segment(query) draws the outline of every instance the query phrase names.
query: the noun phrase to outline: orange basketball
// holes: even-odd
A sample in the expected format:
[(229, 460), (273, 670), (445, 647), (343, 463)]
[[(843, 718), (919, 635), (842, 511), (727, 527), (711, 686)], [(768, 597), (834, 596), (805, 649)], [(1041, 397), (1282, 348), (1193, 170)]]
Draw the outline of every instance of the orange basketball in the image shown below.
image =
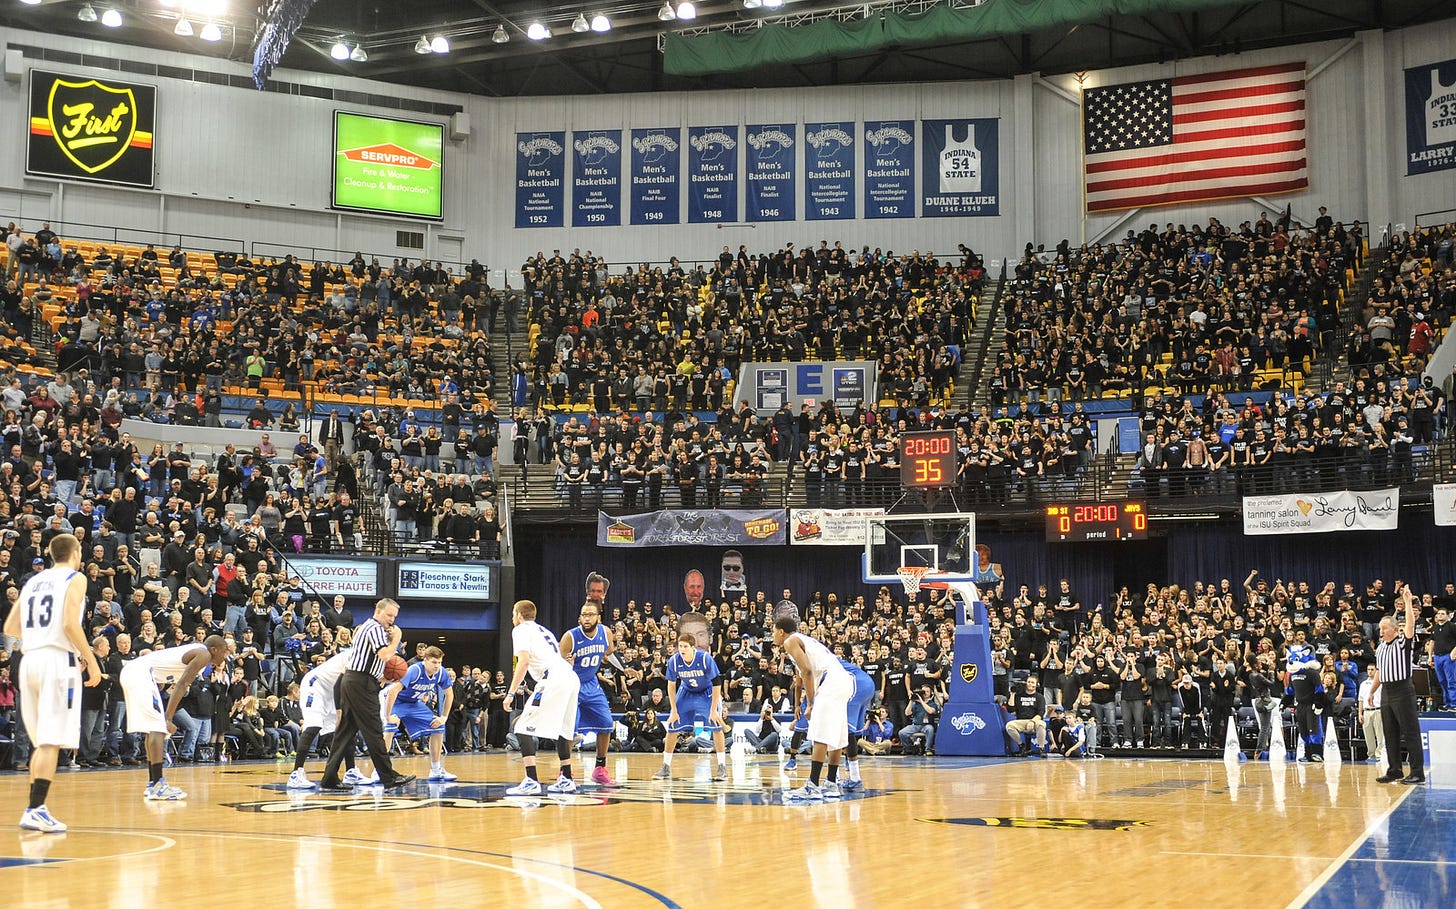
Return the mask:
[(408, 664), (404, 659), (398, 656), (391, 656), (386, 663), (384, 671), (384, 680), (392, 682), (403, 678), (408, 669)]

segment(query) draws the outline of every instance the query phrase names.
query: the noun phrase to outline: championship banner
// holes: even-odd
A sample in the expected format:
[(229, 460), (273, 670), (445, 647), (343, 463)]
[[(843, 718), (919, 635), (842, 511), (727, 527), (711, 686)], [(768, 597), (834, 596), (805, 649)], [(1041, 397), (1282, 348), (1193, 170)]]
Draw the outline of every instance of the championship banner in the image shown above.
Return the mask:
[(562, 227), (564, 219), (565, 131), (517, 133), (516, 148), (516, 197), (515, 228)]
[(397, 564), (397, 595), (399, 599), (464, 600), (478, 602), (497, 602), (499, 598), (496, 581), (500, 566), (498, 562), (479, 563), (417, 562), (405, 561)]
[(155, 86), (31, 70), (26, 172), (30, 174), (150, 188), (154, 187), (154, 131), (156, 92)]
[(797, 124), (748, 125), (746, 140), (747, 146), (747, 198), (746, 221), (795, 221)]
[(688, 223), (729, 223), (738, 221), (738, 149), (740, 128), (736, 125), (716, 127), (688, 127)]
[(1399, 488), (1359, 492), (1345, 491), (1307, 496), (1296, 494), (1250, 497), (1243, 498), (1244, 535), (1277, 535), (1295, 533), (1325, 533), (1329, 532), (1395, 530), (1398, 526)]
[(889, 120), (885, 121), (865, 121), (864, 126), (864, 217), (868, 219), (911, 218), (915, 216), (914, 203), (915, 173), (914, 120)]
[(320, 596), (331, 596), (341, 594), (346, 596), (371, 597), (380, 595), (378, 563), (373, 561), (316, 557), (288, 556), (283, 563), (288, 574), (297, 576), (304, 582), (303, 591), (304, 598), (313, 596), (315, 592)]
[(922, 217), (999, 216), (999, 178), (998, 155), (999, 120), (994, 118), (929, 120), (922, 120), (922, 153), (925, 175), (922, 190)]
[(594, 226), (621, 226), (621, 189), (622, 179), (621, 130), (593, 130), (573, 133), (572, 202), (574, 227)]
[(1409, 175), (1422, 174), (1456, 167), (1456, 59), (1405, 70), (1406, 97), (1407, 165)]
[(792, 545), (852, 546), (862, 548), (866, 545), (867, 518), (884, 516), (885, 508), (861, 508), (857, 509), (791, 509), (789, 519), (790, 541)]
[(1438, 526), (1456, 526), (1456, 484), (1433, 484), (1433, 512), (1434, 524)]
[(735, 546), (784, 545), (787, 539), (784, 509), (733, 510), (725, 509), (667, 510), (616, 517), (598, 512), (598, 546), (619, 548), (699, 545)]
[(680, 201), (682, 131), (680, 127), (655, 129), (633, 129), (631, 133), (630, 224), (634, 225), (649, 224), (677, 224), (681, 222)]
[(856, 124), (852, 122), (806, 124), (805, 170), (806, 174), (806, 220), (835, 220), (855, 218), (855, 162)]

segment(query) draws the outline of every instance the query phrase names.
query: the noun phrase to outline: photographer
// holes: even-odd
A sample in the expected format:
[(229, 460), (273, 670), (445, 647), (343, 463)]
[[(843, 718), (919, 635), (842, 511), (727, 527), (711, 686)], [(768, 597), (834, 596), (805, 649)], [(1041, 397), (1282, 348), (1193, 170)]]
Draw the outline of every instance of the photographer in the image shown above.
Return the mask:
[(779, 747), (781, 730), (780, 724), (774, 715), (773, 704), (766, 699), (760, 711), (758, 727), (745, 729), (745, 737), (749, 745), (758, 753), (774, 752)]
[(666, 730), (657, 714), (648, 708), (640, 714), (631, 710), (624, 716), (623, 721), (628, 730), (628, 737), (633, 750), (648, 753), (662, 753), (665, 741)]
[(910, 705), (910, 722), (899, 730), (898, 736), (904, 754), (932, 754), (935, 731), (941, 708), (941, 704), (929, 685), (923, 685)]
[(1257, 656), (1255, 668), (1250, 672), (1248, 684), (1259, 725), (1256, 753), (1267, 753), (1271, 739), (1273, 722), (1282, 722), (1281, 699), (1283, 688), (1276, 669), (1273, 651), (1264, 651)]
[(895, 729), (889, 722), (884, 708), (876, 708), (870, 712), (866, 733), (861, 737), (859, 746), (862, 751), (870, 754), (879, 755), (889, 751), (893, 743)]

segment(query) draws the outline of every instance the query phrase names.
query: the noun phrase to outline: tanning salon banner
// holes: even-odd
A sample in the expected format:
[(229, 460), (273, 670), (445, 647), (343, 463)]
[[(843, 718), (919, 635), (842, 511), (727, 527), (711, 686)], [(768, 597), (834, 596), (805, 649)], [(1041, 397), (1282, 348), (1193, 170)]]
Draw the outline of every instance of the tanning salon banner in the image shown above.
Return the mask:
[(32, 70), (31, 76), (26, 173), (149, 188), (154, 186), (154, 129), (156, 94), (155, 86)]
[(1405, 69), (1408, 175), (1422, 174), (1456, 167), (1456, 59)]

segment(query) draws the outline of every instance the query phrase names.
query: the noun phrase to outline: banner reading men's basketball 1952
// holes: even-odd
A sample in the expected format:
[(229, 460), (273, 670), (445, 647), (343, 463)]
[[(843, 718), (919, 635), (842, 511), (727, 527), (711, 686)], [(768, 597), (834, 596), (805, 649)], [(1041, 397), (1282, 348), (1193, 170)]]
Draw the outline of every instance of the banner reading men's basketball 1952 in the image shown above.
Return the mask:
[(584, 131), (573, 133), (573, 179), (573, 226), (621, 226), (621, 129)]
[(1405, 69), (1407, 122), (1408, 176), (1456, 168), (1456, 59)]
[(142, 187), (154, 186), (154, 132), (156, 88), (148, 85), (33, 70), (31, 76), (26, 173)]
[(998, 159), (999, 121), (994, 118), (922, 120), (922, 155), (924, 166), (924, 182), (922, 188), (922, 216), (930, 217), (999, 216), (999, 172)]
[(680, 127), (667, 128), (633, 129), (631, 133), (630, 220), (632, 225), (651, 224), (677, 224), (681, 222), (680, 205), (681, 155), (682, 132)]
[(913, 120), (886, 120), (864, 122), (864, 217), (868, 219), (911, 218), (915, 217), (915, 145)]
[(516, 148), (516, 198), (515, 227), (522, 228), (562, 227), (564, 219), (565, 149), (565, 131), (517, 133)]

